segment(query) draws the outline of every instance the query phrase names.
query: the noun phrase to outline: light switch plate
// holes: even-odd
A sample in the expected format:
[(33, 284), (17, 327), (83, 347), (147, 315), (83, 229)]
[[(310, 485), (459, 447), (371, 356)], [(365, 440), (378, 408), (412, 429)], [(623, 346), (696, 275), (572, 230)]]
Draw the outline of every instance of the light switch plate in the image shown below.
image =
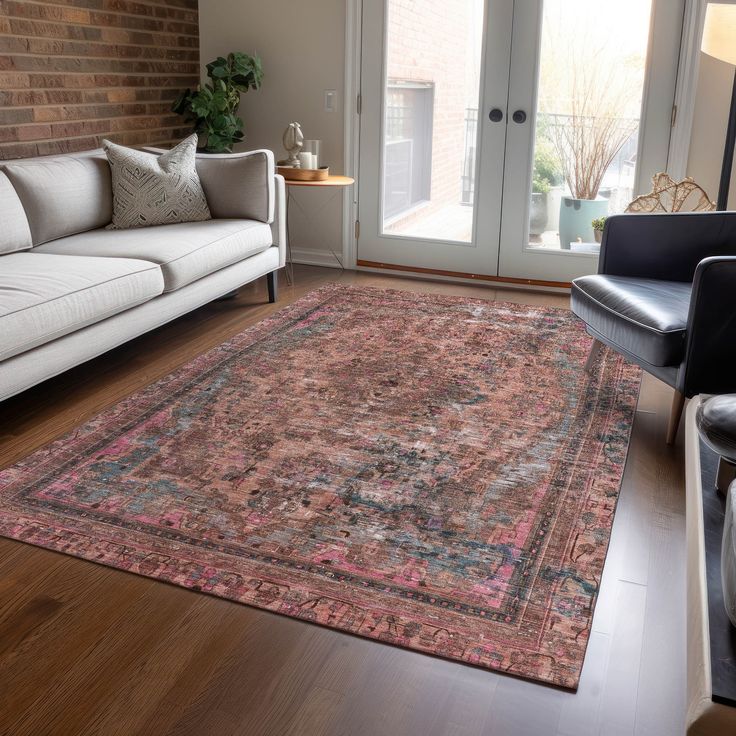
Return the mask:
[(336, 111), (337, 90), (325, 90), (324, 95), (324, 107), (325, 111), (331, 113)]

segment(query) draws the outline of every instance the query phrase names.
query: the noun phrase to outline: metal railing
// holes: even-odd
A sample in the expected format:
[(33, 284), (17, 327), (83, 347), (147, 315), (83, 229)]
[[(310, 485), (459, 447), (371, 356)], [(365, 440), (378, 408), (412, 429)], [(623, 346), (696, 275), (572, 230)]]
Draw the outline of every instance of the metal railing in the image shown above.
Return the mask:
[[(475, 194), (476, 161), (478, 126), (478, 108), (467, 108), (465, 112), (465, 136), (462, 181), (461, 203), (465, 205), (473, 205)], [(638, 141), (638, 125), (637, 128), (620, 150), (609, 167), (609, 171), (617, 171), (622, 172), (635, 166)], [(547, 129), (551, 127), (564, 126), (572, 116), (560, 114), (545, 114), (542, 121), (541, 117), (538, 124), (543, 124)], [(629, 126), (640, 121), (622, 117), (618, 121)]]
[(467, 108), (465, 114), (465, 136), (463, 166), (461, 197), (461, 204), (472, 206), (474, 202), (475, 190), (476, 157), (477, 145), (478, 115), (478, 108)]

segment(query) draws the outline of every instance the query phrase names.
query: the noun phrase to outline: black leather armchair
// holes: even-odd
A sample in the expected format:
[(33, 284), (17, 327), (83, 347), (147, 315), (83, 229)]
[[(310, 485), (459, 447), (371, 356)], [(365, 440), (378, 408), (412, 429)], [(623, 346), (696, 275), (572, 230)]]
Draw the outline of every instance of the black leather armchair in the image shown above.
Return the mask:
[(571, 299), (572, 311), (585, 322), (587, 331), (595, 339), (585, 368), (589, 371), (600, 349), (607, 345), (675, 389), (667, 436), (668, 445), (674, 442), (686, 398), (701, 393), (736, 393), (736, 212), (699, 212), (695, 213), (629, 214), (611, 216), (606, 221), (601, 247), (598, 274), (573, 280)]

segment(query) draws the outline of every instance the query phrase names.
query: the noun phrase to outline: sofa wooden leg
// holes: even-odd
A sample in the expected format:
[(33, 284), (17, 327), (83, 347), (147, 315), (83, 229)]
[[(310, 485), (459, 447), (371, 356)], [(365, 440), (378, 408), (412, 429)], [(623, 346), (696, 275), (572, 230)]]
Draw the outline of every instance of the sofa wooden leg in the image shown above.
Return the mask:
[(272, 270), (267, 276), (267, 283), (268, 289), (269, 303), (275, 303), (277, 299), (277, 293), (278, 289), (277, 280), (277, 272)]
[(682, 392), (675, 390), (672, 402), (668, 426), (666, 441), (668, 445), (673, 445), (675, 441), (677, 434), (683, 410), (685, 402), (685, 397)]
[(595, 361), (604, 345), (600, 340), (594, 339), (593, 343), (590, 350), (585, 366), (585, 371), (590, 374)]

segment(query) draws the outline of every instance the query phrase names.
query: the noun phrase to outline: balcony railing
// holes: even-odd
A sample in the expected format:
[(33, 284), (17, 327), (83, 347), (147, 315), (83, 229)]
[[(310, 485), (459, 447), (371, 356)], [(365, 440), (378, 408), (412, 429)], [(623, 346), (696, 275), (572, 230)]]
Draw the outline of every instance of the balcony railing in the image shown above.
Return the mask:
[[(478, 108), (467, 108), (465, 112), (465, 140), (462, 179), (461, 201), (462, 205), (473, 205), (475, 193), (476, 159), (478, 126)], [(637, 128), (620, 150), (608, 168), (603, 184), (607, 189), (624, 189), (623, 196), (628, 196), (625, 192), (627, 188), (626, 184), (633, 187), (633, 180), (636, 163), (636, 157), (638, 142), (638, 125)], [(566, 125), (572, 116), (557, 114), (545, 114), (545, 123), (548, 128)], [(621, 125), (631, 126), (632, 120), (624, 117), (619, 118)]]

